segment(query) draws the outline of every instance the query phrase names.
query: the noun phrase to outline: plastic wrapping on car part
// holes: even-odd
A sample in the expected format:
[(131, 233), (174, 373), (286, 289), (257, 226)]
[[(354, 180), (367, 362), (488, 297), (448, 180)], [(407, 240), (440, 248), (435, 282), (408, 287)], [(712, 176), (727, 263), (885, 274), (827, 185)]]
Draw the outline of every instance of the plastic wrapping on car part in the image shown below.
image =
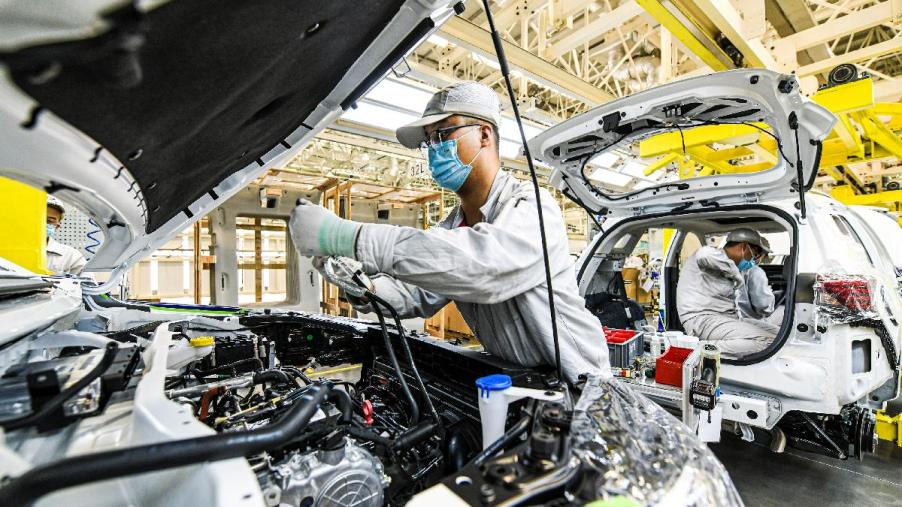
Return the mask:
[(867, 276), (829, 273), (818, 274), (814, 286), (815, 301), (817, 305), (818, 323), (835, 324), (846, 324), (859, 321), (879, 318), (874, 302), (875, 291), (877, 284), (875, 279)]
[(583, 461), (578, 494), (585, 501), (626, 497), (642, 505), (697, 505), (742, 506), (742, 501), (727, 472), (711, 451), (685, 426), (659, 406), (616, 380), (592, 376), (588, 381), (575, 407), (571, 428), (571, 450)]

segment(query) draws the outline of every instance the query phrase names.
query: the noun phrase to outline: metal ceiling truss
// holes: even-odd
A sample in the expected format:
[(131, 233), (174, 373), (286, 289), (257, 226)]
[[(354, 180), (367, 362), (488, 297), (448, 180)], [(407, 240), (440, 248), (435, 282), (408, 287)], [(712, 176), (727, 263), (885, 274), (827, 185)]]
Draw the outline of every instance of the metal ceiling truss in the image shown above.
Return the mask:
[[(898, 116), (888, 123), (880, 107), (892, 109), (902, 94), (902, 0), (494, 0), (493, 11), (513, 73), (516, 99), (525, 118), (541, 125), (552, 125), (607, 101), (669, 81), (737, 67), (763, 67), (797, 74), (805, 92), (812, 93), (827, 83), (827, 73), (837, 65), (849, 62), (872, 77), (875, 119), (862, 112), (843, 113), (832, 141), (860, 159), (844, 159), (847, 180), (860, 164), (890, 172), (896, 167), (890, 134), (897, 132)], [(288, 165), (293, 170), (384, 184), (426, 188), (433, 185), (420, 154), (397, 146), (391, 131), (341, 120)], [(435, 88), (462, 80), (478, 80), (506, 95), (480, 0), (468, 0), (466, 12), (450, 21), (406, 58), (410, 70), (403, 79)], [(766, 138), (750, 146), (693, 146), (689, 155), (647, 168), (650, 175), (667, 166), (688, 175), (698, 171), (720, 172), (755, 163), (765, 163), (774, 153)], [(526, 168), (522, 160), (505, 160), (503, 164), (518, 173)], [(882, 127), (890, 130), (880, 141)], [(875, 176), (863, 176), (864, 185)]]

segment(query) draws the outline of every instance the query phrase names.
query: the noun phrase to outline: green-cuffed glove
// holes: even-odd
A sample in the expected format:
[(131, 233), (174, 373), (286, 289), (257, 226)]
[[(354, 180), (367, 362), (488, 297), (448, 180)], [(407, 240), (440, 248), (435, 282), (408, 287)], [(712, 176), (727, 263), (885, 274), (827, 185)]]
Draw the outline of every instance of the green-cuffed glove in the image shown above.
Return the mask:
[(301, 199), (291, 214), (289, 225), (291, 236), (300, 254), (308, 257), (317, 256), (340, 256), (352, 258), (356, 258), (355, 249), (357, 235), (361, 224), (356, 222), (340, 218), (330, 211), (314, 203)]

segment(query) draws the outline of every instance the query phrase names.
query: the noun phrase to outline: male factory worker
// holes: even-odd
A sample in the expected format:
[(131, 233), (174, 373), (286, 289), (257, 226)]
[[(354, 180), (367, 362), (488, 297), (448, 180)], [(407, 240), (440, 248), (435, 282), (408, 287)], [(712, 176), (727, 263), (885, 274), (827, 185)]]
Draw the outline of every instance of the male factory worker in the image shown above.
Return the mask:
[(73, 248), (56, 241), (53, 237), (60, 227), (65, 213), (64, 207), (56, 199), (50, 198), (47, 205), (46, 218), (46, 232), (47, 236), (46, 257), (48, 270), (55, 274), (80, 274), (86, 265), (86, 261), (82, 254)]
[[(421, 119), (396, 130), (398, 141), (407, 148), (423, 148), (428, 154), (429, 168), (437, 184), (459, 195), (460, 203), (436, 228), (426, 230), (382, 224), (364, 224), (341, 219), (317, 205), (305, 201), (295, 209), (289, 222), (292, 237), (302, 256), (342, 256), (356, 258), (371, 277), (376, 294), (394, 306), (403, 317), (429, 317), (453, 300), (487, 352), (524, 366), (553, 365), (555, 356), (534, 189), (501, 169), (498, 128), (501, 120), (499, 99), (490, 88), (475, 82), (463, 82), (438, 91), (428, 103)], [(562, 214), (554, 198), (544, 188), (541, 195), (554, 289), (554, 297), (563, 374), (573, 383), (581, 373), (611, 375), (600, 322), (585, 308), (583, 298), (579, 295)]]
[(686, 334), (717, 345), (724, 355), (733, 358), (762, 350), (774, 339), (780, 327), (762, 320), (742, 319), (738, 307), (738, 292), (746, 289), (742, 272), (752, 269), (756, 249), (762, 249), (761, 236), (755, 231), (743, 228), (731, 231), (723, 249), (707, 246), (702, 247), (687, 260), (680, 274), (677, 290), (678, 297), (677, 308)]

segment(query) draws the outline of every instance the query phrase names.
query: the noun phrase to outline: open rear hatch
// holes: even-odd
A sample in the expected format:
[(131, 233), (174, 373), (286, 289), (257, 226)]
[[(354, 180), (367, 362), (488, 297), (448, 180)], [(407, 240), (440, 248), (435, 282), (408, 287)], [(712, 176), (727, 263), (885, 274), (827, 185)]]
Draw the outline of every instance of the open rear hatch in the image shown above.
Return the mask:
[[(779, 199), (799, 195), (798, 179), (801, 175), (803, 191), (810, 188), (817, 173), (822, 139), (831, 131), (835, 118), (829, 111), (801, 96), (795, 77), (760, 69), (730, 71), (681, 81), (646, 90), (595, 108), (547, 130), (528, 143), (534, 156), (553, 167), (551, 181), (567, 195), (593, 211), (624, 215), (671, 211), (676, 207), (709, 206)], [(651, 185), (621, 193), (612, 193), (593, 181), (589, 172), (592, 162), (614, 150), (638, 157), (659, 154), (649, 142), (670, 146), (672, 159), (696, 157), (703, 165), (707, 162), (698, 152), (687, 150), (687, 143), (693, 146), (698, 138), (711, 135), (715, 130), (720, 135), (726, 135), (738, 149), (762, 136), (771, 140), (774, 150), (767, 168), (759, 165), (714, 165), (689, 180), (675, 170)], [(705, 147), (711, 161), (724, 154)]]

